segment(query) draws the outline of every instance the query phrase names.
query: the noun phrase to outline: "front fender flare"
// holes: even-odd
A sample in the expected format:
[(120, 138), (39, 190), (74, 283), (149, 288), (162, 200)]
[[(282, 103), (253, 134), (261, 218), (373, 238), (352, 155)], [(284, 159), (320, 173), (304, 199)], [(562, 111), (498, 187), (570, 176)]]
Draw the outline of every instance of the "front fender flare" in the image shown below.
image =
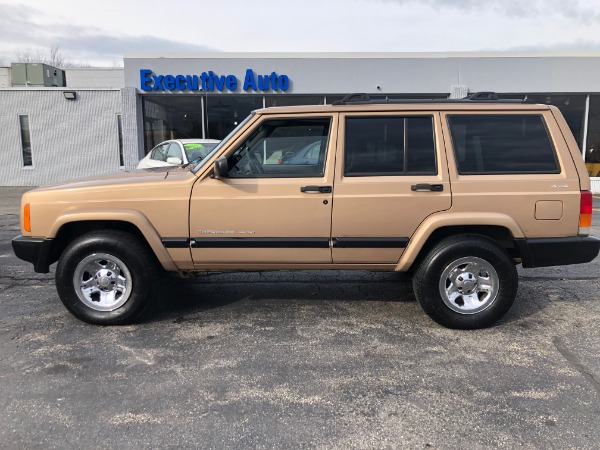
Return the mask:
[(176, 265), (162, 243), (159, 234), (147, 217), (138, 211), (134, 210), (78, 210), (66, 213), (58, 217), (49, 230), (48, 237), (56, 237), (61, 227), (69, 223), (87, 221), (111, 221), (126, 222), (135, 226), (142, 234), (153, 251), (163, 268), (168, 271), (177, 271), (178, 269)]

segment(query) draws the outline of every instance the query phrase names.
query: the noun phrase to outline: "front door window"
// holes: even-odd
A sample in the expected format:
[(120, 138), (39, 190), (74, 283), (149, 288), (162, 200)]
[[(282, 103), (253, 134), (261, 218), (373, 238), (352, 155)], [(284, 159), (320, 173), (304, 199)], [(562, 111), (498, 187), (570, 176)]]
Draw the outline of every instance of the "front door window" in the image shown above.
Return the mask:
[(267, 120), (256, 129), (247, 140), (228, 157), (229, 177), (234, 178), (274, 178), (297, 177), (322, 177), (324, 172), (324, 166), (330, 126), (330, 119), (287, 119), (283, 120)]

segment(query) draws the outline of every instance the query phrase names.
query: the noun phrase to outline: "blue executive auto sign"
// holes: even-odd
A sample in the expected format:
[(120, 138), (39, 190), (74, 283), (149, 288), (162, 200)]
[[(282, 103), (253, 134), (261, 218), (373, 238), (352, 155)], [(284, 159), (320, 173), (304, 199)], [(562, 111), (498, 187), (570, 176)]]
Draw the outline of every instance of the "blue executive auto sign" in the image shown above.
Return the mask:
[(231, 74), (225, 75), (217, 75), (213, 71), (203, 72), (199, 75), (170, 75), (155, 74), (151, 69), (140, 69), (140, 86), (143, 91), (186, 91), (184, 90), (196, 91), (200, 90), (209, 92), (226, 90), (235, 91), (240, 87), (246, 91), (288, 91), (290, 82), (288, 75), (278, 75), (274, 70), (271, 74), (265, 75), (258, 75), (251, 69), (247, 69), (242, 84), (236, 76)]

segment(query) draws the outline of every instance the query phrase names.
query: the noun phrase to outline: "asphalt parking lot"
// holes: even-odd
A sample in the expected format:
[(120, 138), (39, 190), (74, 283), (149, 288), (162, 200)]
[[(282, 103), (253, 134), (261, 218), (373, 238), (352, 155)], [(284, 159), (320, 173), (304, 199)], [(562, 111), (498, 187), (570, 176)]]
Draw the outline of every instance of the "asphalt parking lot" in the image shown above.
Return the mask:
[[(15, 258), (9, 242), (18, 232), (19, 188), (0, 188), (0, 441), (0, 448), (163, 447), (210, 448), (516, 448), (599, 448), (600, 433), (600, 258), (586, 265), (520, 270), (520, 286), (516, 304), (499, 325), (490, 329), (469, 332), (444, 329), (427, 318), (414, 299), (410, 284), (396, 274), (360, 272), (290, 272), (202, 275), (192, 280), (166, 280), (159, 294), (161, 302), (139, 325), (105, 328), (83, 324), (66, 312), (55, 293), (53, 274), (35, 274), (30, 265)], [(600, 198), (595, 198), (593, 234), (600, 236)]]

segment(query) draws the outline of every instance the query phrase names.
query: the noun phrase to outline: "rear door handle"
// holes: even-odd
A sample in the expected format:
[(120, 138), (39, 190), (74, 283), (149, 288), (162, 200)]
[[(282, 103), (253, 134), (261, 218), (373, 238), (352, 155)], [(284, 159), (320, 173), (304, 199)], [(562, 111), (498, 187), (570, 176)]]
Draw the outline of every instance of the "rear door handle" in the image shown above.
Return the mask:
[(300, 188), (301, 193), (302, 192), (309, 193), (331, 193), (332, 191), (332, 187), (330, 186), (304, 186)]
[(439, 192), (443, 191), (443, 185), (441, 184), (432, 184), (425, 183), (421, 184), (416, 184), (411, 186), (411, 191), (430, 191)]

